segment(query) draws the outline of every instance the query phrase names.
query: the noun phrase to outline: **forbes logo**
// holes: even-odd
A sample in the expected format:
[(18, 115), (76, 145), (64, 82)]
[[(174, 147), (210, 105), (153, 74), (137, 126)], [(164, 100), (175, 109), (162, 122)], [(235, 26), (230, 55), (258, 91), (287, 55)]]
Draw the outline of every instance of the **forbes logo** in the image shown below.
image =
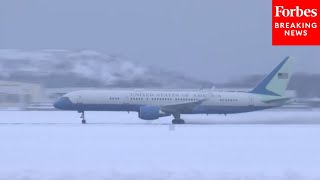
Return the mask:
[(317, 17), (317, 9), (301, 9), (298, 5), (297, 7), (296, 5), (294, 9), (287, 9), (283, 7), (285, 6), (274, 6), (276, 11), (275, 12), (275, 16), (273, 17)]

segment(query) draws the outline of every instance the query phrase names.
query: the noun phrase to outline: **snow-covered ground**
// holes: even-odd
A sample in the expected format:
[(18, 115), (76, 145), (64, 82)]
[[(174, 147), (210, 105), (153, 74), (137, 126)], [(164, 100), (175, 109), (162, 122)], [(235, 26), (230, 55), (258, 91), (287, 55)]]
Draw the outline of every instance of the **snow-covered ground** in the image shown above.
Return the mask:
[(225, 115), (189, 115), (181, 116), (190, 124), (170, 126), (171, 117), (166, 117), (156, 121), (148, 122), (138, 119), (136, 113), (112, 112), (90, 112), (86, 113), (88, 124), (84, 125), (80, 124), (79, 114), (75, 112), (52, 111), (48, 112), (26, 111), (1, 111), (0, 128), (0, 180), (15, 179), (52, 179), (56, 180), (65, 179), (183, 179), (314, 179), (320, 178), (320, 118), (320, 111), (267, 111), (223, 116)]

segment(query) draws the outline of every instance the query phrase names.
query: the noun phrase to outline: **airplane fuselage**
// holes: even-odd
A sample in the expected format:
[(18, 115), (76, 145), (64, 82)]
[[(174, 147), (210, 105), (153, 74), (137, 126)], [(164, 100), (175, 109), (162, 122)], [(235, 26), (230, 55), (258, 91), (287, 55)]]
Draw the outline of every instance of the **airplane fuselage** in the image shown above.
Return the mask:
[(82, 91), (78, 91), (70, 93), (62, 97), (59, 101), (55, 103), (55, 107), (65, 110), (73, 110), (81, 112), (84, 111), (135, 111), (139, 112), (141, 107), (146, 106), (166, 106), (192, 103), (202, 101), (198, 104), (191, 108), (182, 109), (181, 114), (226, 114), (247, 112), (265, 109), (283, 105), (282, 103), (267, 103), (263, 102), (260, 96), (255, 94), (244, 92), (227, 92), (196, 90), (86, 90)]

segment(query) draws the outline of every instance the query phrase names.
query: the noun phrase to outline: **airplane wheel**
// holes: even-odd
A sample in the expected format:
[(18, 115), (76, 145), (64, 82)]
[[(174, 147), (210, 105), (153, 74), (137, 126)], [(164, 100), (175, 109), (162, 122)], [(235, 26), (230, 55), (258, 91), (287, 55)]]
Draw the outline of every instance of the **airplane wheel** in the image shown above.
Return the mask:
[(181, 119), (179, 120), (180, 124), (185, 124), (185, 121)]
[(82, 124), (86, 124), (86, 120), (82, 120)]
[(172, 119), (172, 124), (185, 124), (185, 121), (181, 119), (174, 119), (173, 121)]

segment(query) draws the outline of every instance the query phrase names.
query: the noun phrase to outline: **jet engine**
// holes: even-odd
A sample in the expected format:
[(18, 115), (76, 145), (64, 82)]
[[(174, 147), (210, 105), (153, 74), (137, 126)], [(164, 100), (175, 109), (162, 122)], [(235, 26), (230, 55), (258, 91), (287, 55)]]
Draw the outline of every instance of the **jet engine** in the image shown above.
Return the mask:
[(165, 112), (161, 111), (159, 106), (142, 106), (141, 108), (140, 106), (140, 111), (138, 112), (139, 114), (139, 118), (143, 119), (144, 120), (153, 120), (157, 119), (161, 117), (168, 116), (172, 115), (171, 114), (163, 113)]

